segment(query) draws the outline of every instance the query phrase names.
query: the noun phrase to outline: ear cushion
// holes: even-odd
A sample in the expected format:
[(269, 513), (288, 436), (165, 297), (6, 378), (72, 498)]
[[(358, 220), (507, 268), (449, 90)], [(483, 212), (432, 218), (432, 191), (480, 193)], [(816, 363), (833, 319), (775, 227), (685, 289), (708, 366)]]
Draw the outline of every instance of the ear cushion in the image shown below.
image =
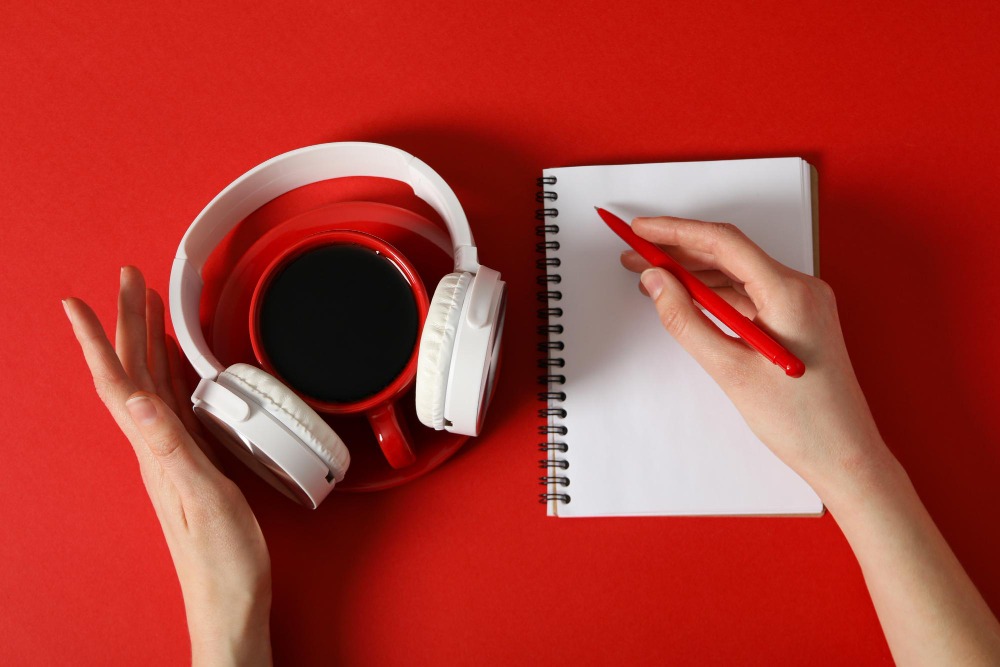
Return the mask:
[(270, 411), (279, 421), (308, 446), (330, 467), (336, 481), (341, 481), (350, 463), (349, 451), (340, 438), (326, 422), (300, 398), (284, 385), (266, 372), (253, 366), (243, 363), (232, 365), (221, 374)]
[(432, 298), (425, 321), (419, 347), (415, 397), (415, 405), (418, 418), (425, 425), (440, 430), (444, 428), (444, 402), (448, 376), (454, 348), (454, 343), (463, 303), (472, 278), (471, 273), (451, 273), (441, 279)]

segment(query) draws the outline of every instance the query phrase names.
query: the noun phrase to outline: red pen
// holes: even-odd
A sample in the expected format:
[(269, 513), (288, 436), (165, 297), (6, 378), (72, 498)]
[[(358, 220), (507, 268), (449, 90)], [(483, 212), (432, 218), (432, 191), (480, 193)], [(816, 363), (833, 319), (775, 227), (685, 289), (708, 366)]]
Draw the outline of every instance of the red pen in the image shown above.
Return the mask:
[(805, 371), (805, 364), (758, 327), (748, 318), (739, 312), (715, 292), (700, 281), (670, 256), (654, 244), (636, 235), (627, 223), (613, 214), (599, 207), (595, 207), (602, 220), (630, 246), (652, 265), (667, 270), (676, 277), (698, 303), (727, 326), (753, 348), (785, 371), (788, 376), (795, 378), (801, 377)]

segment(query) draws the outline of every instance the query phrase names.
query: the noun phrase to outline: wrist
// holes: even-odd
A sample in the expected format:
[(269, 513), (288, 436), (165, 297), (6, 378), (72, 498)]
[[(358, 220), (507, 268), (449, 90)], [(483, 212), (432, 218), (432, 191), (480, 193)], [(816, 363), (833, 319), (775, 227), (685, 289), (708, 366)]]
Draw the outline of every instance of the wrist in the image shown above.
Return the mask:
[(188, 610), (188, 622), (192, 652), (192, 664), (196, 667), (200, 665), (272, 665), (269, 625), (270, 591), (266, 595), (256, 595), (240, 601), (229, 600), (224, 603), (204, 603), (192, 605)]
[(272, 662), (269, 629), (268, 624), (238, 624), (201, 630), (197, 633), (191, 632), (192, 662), (193, 667), (226, 665), (231, 666), (270, 666)]
[(880, 438), (876, 441), (853, 449), (852, 453), (846, 455), (821, 477), (809, 480), (832, 515), (840, 521), (849, 515), (853, 515), (894, 500), (912, 490), (912, 485), (903, 467)]

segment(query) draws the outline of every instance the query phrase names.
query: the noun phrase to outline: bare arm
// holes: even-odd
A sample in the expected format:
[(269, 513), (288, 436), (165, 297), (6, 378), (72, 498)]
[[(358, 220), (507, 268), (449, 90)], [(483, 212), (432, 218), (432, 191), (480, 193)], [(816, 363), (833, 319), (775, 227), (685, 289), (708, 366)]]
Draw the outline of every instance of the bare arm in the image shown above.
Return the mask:
[(271, 665), (269, 618), (271, 598), (270, 560), (261, 530), (240, 490), (214, 466), (214, 453), (208, 446), (190, 406), (176, 343), (165, 336), (163, 302), (155, 291), (146, 289), (141, 273), (133, 267), (122, 269), (115, 346), (109, 341), (94, 312), (79, 299), (67, 299), (63, 303), (99, 395), (132, 446), (148, 496), (157, 515), (180, 582), (190, 634), (193, 665)]
[(788, 346), (806, 365), (807, 371), (801, 379), (791, 379), (742, 342), (723, 333), (698, 308), (678, 281), (663, 269), (653, 269), (632, 250), (623, 254), (621, 263), (632, 271), (641, 271), (642, 290), (650, 295), (665, 327), (722, 387), (760, 439), (813, 486), (841, 527), (859, 562), (894, 659), (901, 665), (1000, 665), (1000, 625), (933, 523), (906, 474), (883, 442), (858, 384), (843, 339), (832, 289), (819, 279), (796, 272), (772, 259), (732, 225), (663, 217), (634, 219), (633, 228), (639, 235), (662, 246), (734, 306)]
[(899, 665), (1000, 665), (1000, 626), (937, 528), (901, 467), (897, 464), (858, 488), (828, 492), (828, 506), (847, 538), (858, 559), (893, 656)]

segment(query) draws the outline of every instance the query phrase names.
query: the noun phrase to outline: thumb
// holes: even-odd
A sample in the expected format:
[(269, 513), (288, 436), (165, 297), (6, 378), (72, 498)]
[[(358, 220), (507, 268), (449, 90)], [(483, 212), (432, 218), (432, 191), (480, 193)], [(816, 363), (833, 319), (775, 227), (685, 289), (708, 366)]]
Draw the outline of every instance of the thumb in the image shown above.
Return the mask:
[(697, 362), (717, 380), (728, 375), (725, 370), (736, 365), (747, 363), (753, 352), (738, 339), (728, 335), (720, 329), (698, 308), (685, 288), (672, 274), (661, 268), (649, 268), (640, 275), (641, 283), (654, 303), (663, 326)]
[(212, 482), (221, 474), (208, 459), (192, 438), (176, 414), (156, 395), (140, 391), (131, 395), (125, 404), (131, 419), (153, 457), (180, 492), (185, 495), (203, 486), (206, 481)]

